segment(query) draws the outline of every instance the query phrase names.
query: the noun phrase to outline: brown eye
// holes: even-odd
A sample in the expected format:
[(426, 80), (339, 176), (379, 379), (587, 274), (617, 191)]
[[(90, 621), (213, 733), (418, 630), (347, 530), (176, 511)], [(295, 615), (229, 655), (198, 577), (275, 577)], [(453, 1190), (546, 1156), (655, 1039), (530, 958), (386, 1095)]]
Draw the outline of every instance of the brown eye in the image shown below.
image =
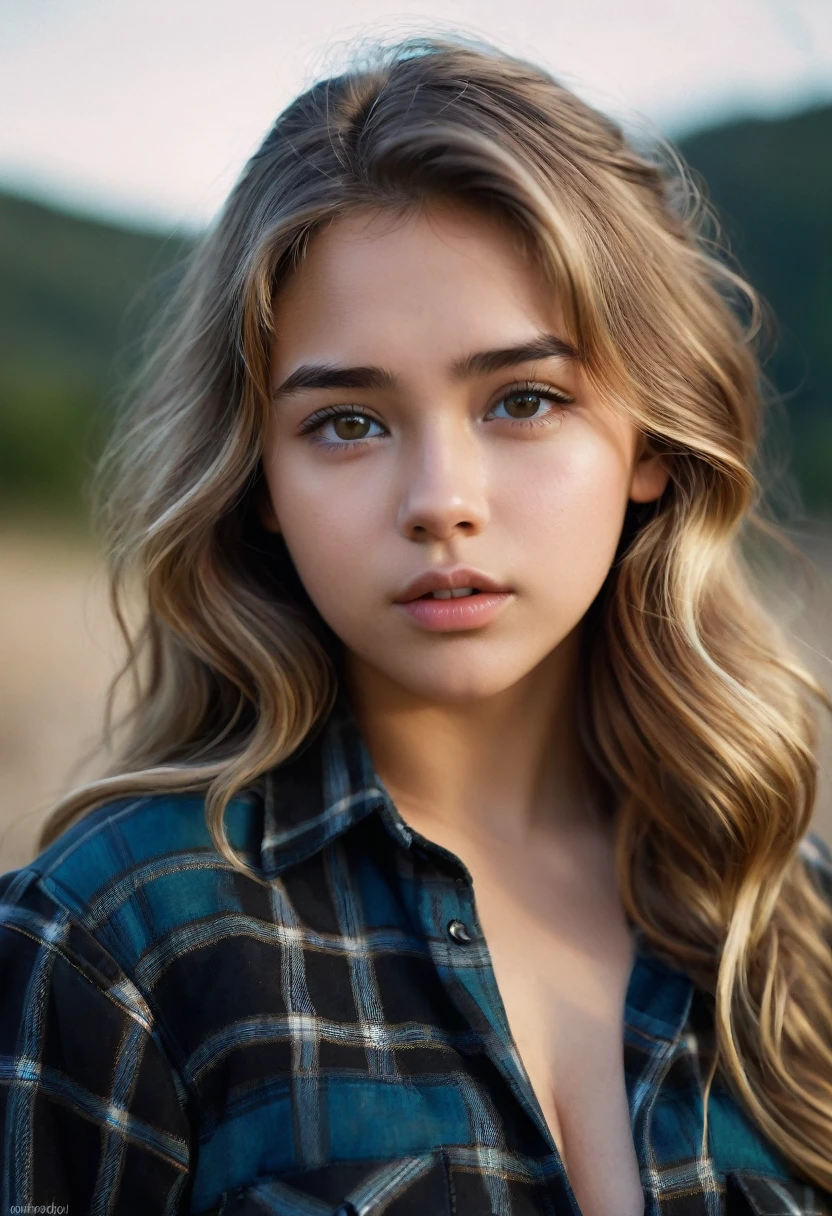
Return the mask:
[(559, 421), (565, 408), (574, 402), (573, 398), (550, 386), (539, 386), (530, 384), (517, 386), (505, 394), (490, 411), (493, 417), (536, 425)]
[(309, 435), (313, 443), (319, 444), (323, 447), (346, 449), (353, 446), (357, 447), (363, 440), (379, 438), (378, 431), (384, 432), (384, 426), (368, 414), (344, 407), (328, 407), (305, 421), (300, 429), (300, 435)]
[(510, 394), (504, 398), (506, 411), (510, 417), (519, 418), (526, 418), (533, 417), (540, 407), (542, 401), (540, 394), (528, 391), (519, 391)]
[(366, 438), (372, 420), (360, 415), (342, 415), (336, 418), (330, 419), (330, 423), (335, 434), (340, 440), (354, 440)]

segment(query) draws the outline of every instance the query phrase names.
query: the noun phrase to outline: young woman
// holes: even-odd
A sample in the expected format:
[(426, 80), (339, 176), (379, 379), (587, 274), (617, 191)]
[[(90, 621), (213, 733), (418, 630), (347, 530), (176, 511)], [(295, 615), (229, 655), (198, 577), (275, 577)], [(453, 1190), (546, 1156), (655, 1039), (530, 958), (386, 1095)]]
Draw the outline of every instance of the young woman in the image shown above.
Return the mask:
[(138, 692), (122, 751), (109, 776), (73, 794), (55, 811), (32, 865), (3, 877), (0, 953), (4, 1212), (51, 1201), (70, 1212), (629, 1216), (832, 1212), (832, 861), (808, 829), (816, 791), (814, 696), (830, 706), (763, 608), (745, 542), (769, 528), (758, 509), (759, 374), (749, 343), (754, 294), (708, 250), (669, 173), (626, 144), (619, 128), (532, 65), (463, 39), (408, 39), (309, 89), (282, 113), (194, 256), (107, 464), (107, 527), (115, 590), (143, 593), (144, 615), (128, 656)]

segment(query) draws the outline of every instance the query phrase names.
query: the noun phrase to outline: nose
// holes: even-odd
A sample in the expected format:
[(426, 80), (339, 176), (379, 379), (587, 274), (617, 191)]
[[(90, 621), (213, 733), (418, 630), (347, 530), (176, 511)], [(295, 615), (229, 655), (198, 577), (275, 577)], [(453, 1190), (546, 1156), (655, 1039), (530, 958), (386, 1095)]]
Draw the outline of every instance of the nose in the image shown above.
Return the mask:
[(446, 541), (457, 535), (474, 535), (482, 531), (488, 521), (489, 512), (486, 493), (484, 464), (475, 438), (457, 423), (450, 426), (436, 426), (403, 452), (398, 525), (403, 535), (417, 541), (439, 540)]

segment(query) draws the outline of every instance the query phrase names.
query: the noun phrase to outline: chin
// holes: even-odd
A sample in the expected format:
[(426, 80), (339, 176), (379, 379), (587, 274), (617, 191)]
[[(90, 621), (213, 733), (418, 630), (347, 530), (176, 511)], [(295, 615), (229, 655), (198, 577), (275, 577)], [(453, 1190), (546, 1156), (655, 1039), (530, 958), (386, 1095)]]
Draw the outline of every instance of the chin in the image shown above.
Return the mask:
[(452, 656), (444, 655), (435, 663), (419, 663), (408, 669), (396, 664), (396, 670), (388, 671), (388, 678), (413, 695), (431, 703), (462, 704), (478, 701), (500, 694), (523, 678), (527, 673), (525, 668), (515, 671), (494, 663), (481, 660), (477, 661), (455, 662)]

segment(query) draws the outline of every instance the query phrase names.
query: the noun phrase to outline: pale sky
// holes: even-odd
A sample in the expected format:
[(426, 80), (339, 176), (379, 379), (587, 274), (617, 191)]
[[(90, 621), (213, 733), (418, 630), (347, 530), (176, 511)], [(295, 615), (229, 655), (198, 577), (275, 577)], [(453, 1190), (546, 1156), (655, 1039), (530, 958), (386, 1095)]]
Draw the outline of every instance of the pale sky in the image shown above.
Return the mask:
[(547, 67), (588, 99), (620, 117), (674, 134), (725, 116), (787, 112), (832, 97), (832, 0), (511, 0), (421, 0), (404, 8), (381, 0), (0, 0), (0, 188), (7, 186), (96, 213), (176, 227), (200, 226), (215, 213), (244, 163), (286, 102), (320, 76), (339, 70), (354, 39), (455, 30), (485, 38)]

